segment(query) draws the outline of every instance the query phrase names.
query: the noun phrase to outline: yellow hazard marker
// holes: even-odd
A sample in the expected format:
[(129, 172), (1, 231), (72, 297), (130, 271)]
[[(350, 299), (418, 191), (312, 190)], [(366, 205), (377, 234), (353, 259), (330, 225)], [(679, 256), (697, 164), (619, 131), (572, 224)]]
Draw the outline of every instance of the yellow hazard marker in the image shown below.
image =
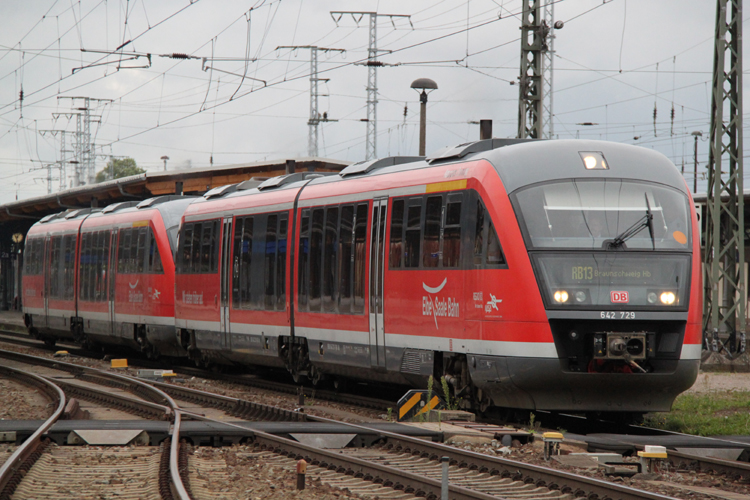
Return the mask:
[(65, 350), (61, 350), (56, 352), (53, 354), (53, 357), (65, 357), (69, 356), (69, 352)]
[(562, 443), (564, 438), (563, 434), (559, 432), (543, 432), (544, 454), (544, 459), (548, 462), (553, 455), (560, 455), (560, 443)]
[(128, 366), (127, 359), (112, 359), (111, 362), (111, 367), (114, 368), (127, 368)]
[(403, 421), (411, 419), (419, 415), (427, 413), (432, 410), (444, 408), (445, 404), (442, 399), (431, 391), (423, 390), (410, 390), (397, 402), (398, 414), (398, 420)]

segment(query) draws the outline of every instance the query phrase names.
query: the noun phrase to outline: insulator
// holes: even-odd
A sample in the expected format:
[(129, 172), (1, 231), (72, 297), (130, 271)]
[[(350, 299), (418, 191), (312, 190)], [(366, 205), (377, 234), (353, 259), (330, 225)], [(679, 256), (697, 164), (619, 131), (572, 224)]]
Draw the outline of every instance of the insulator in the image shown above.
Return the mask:
[(379, 61), (367, 61), (366, 66), (371, 66), (380, 67), (384, 66), (383, 62)]
[(184, 53), (173, 53), (170, 57), (170, 58), (175, 59), (188, 59), (191, 57), (190, 56)]

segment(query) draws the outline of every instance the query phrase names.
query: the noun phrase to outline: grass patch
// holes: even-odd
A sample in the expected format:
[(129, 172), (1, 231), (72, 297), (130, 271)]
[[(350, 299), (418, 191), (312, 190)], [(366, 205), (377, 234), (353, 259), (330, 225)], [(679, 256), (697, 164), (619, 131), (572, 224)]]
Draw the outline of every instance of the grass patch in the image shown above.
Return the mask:
[(651, 427), (701, 436), (718, 435), (750, 435), (750, 391), (713, 391), (705, 394), (683, 394), (677, 397), (670, 413), (657, 413), (647, 415), (644, 424)]

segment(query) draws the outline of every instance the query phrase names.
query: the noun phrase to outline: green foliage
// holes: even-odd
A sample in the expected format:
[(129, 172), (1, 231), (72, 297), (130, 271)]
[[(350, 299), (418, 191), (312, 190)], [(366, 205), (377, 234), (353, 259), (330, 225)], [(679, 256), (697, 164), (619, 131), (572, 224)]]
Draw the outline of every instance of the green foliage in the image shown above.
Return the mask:
[(532, 411), (529, 415), (529, 427), (530, 431), (535, 432), (539, 430), (541, 426), (541, 422), (536, 421), (536, 417), (534, 413)]
[(107, 167), (96, 174), (96, 182), (98, 183), (107, 180), (115, 179), (139, 174), (143, 173), (147, 170), (138, 167), (134, 159), (127, 157), (119, 159), (117, 158), (111, 158), (107, 163)]
[(454, 399), (451, 399), (449, 384), (444, 376), (441, 379), (441, 384), (444, 398), (447, 410), (458, 410), (458, 401)]
[(393, 420), (393, 408), (389, 408), (391, 407), (387, 408), (387, 420), (388, 422), (392, 422)]
[(750, 434), (750, 391), (712, 391), (704, 394), (683, 394), (677, 397), (670, 413), (649, 414), (643, 423), (647, 426), (690, 434), (705, 436), (718, 435), (745, 435)]
[(427, 400), (428, 404), (432, 399), (433, 392), (434, 378), (431, 374), (428, 380), (428, 386), (427, 390), (428, 390), (427, 396)]

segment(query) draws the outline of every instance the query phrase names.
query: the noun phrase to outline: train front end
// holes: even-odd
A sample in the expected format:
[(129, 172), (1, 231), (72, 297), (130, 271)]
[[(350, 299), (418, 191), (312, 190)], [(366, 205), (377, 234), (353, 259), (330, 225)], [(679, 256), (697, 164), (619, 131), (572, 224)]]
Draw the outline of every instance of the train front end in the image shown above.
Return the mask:
[[(503, 148), (492, 161), (507, 188), (540, 293), (554, 347), (551, 357), (507, 357), (508, 373), (513, 385), (529, 396), (535, 408), (585, 412), (640, 413), (669, 410), (676, 396), (694, 383), (700, 363), (702, 298), (698, 225), (692, 200), (681, 174), (665, 156), (643, 148), (593, 141), (553, 141)], [(503, 400), (502, 389), (492, 399)]]

